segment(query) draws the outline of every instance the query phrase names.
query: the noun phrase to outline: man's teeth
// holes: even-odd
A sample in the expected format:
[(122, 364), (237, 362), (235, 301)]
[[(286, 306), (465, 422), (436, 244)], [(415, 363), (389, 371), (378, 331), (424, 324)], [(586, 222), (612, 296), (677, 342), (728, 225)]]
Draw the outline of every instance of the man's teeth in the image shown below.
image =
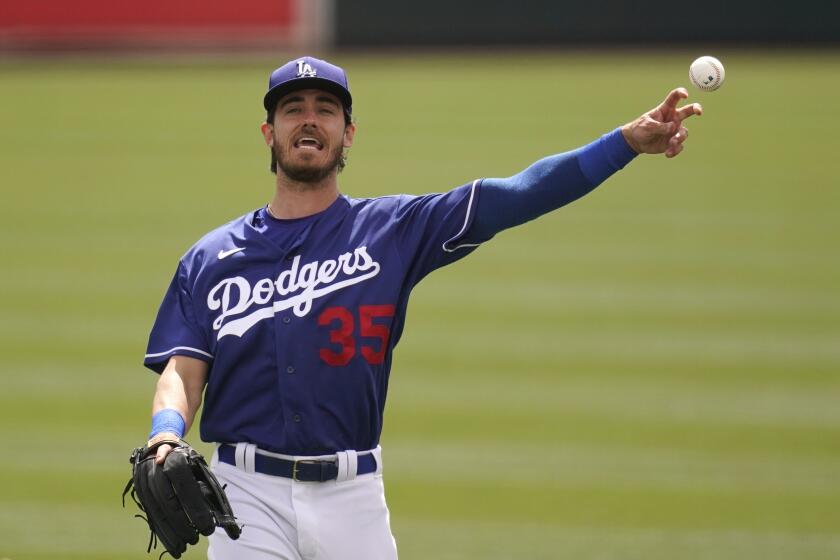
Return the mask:
[(322, 146), (320, 142), (316, 139), (307, 137), (308, 138), (302, 138), (298, 140), (297, 144), (298, 146), (313, 147), (320, 149)]

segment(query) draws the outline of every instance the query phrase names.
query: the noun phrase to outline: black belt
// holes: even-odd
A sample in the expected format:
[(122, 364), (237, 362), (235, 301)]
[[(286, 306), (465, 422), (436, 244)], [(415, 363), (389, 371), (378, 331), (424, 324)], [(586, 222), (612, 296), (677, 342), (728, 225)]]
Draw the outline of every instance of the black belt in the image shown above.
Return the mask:
[[(336, 479), (338, 475), (338, 465), (336, 460), (290, 460), (254, 453), (254, 471), (263, 474), (280, 476), (303, 482), (322, 482)], [(357, 474), (360, 475), (375, 472), (377, 468), (376, 460), (373, 454), (369, 452), (358, 456)], [(236, 466), (235, 455), (236, 447), (228, 444), (222, 444), (218, 449), (218, 457), (221, 462)]]

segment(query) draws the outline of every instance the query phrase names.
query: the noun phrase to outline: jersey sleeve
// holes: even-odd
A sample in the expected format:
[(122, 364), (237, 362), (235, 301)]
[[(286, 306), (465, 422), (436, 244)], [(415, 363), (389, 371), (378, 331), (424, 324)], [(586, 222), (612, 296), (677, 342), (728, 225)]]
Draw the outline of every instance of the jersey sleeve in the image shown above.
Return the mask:
[(213, 358), (203, 333), (197, 322), (183, 262), (179, 264), (178, 268), (163, 299), (151, 332), (144, 360), (144, 365), (158, 373), (162, 372), (171, 356), (178, 355), (190, 356), (212, 364)]
[(400, 257), (409, 270), (409, 279), (415, 284), (432, 271), (461, 259), (489, 238), (485, 239), (474, 238), (471, 234), (470, 229), (475, 216), (480, 188), (480, 180), (456, 188), (446, 193), (438, 193), (421, 196), (403, 196), (397, 210), (398, 230), (397, 241)]

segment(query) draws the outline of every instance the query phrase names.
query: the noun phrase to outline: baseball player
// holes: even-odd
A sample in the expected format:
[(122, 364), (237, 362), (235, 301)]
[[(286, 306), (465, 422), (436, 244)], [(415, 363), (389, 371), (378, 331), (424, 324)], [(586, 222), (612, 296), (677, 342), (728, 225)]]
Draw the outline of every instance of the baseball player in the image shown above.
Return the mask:
[[(440, 194), (354, 198), (340, 192), (336, 176), (345, 166), (345, 151), (352, 146), (356, 127), (352, 119), (352, 99), (345, 71), (325, 61), (306, 56), (286, 63), (271, 74), (263, 103), (268, 115), (261, 127), (277, 180), (271, 202), (208, 233), (181, 257), (152, 329), (144, 364), (160, 375), (154, 399), (151, 439), (181, 437), (188, 431), (203, 398), (200, 439), (217, 444), (211, 463), (244, 529), (236, 542), (219, 530), (210, 537), (209, 558), (265, 560), (384, 560), (398, 557), (384, 497), (382, 452), (379, 443), (393, 351), (402, 334), (410, 292), (431, 271), (463, 258), (500, 231), (528, 221), (585, 195), (641, 153), (678, 155), (688, 134), (682, 121), (703, 111), (698, 104), (678, 105), (688, 92), (674, 89), (656, 109), (576, 150), (548, 157), (507, 179), (479, 179)], [(172, 447), (159, 446), (157, 459), (160, 463)]]

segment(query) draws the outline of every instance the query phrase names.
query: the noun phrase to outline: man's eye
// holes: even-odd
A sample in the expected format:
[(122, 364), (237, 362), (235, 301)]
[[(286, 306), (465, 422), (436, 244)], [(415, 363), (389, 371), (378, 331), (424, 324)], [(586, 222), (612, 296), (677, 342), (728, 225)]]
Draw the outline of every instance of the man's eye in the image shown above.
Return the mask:
[(297, 107), (290, 107), (285, 110), (286, 114), (289, 114), (298, 112), (301, 110)]
[(321, 113), (324, 114), (330, 115), (334, 114), (335, 110), (330, 107), (325, 107), (321, 109)]

